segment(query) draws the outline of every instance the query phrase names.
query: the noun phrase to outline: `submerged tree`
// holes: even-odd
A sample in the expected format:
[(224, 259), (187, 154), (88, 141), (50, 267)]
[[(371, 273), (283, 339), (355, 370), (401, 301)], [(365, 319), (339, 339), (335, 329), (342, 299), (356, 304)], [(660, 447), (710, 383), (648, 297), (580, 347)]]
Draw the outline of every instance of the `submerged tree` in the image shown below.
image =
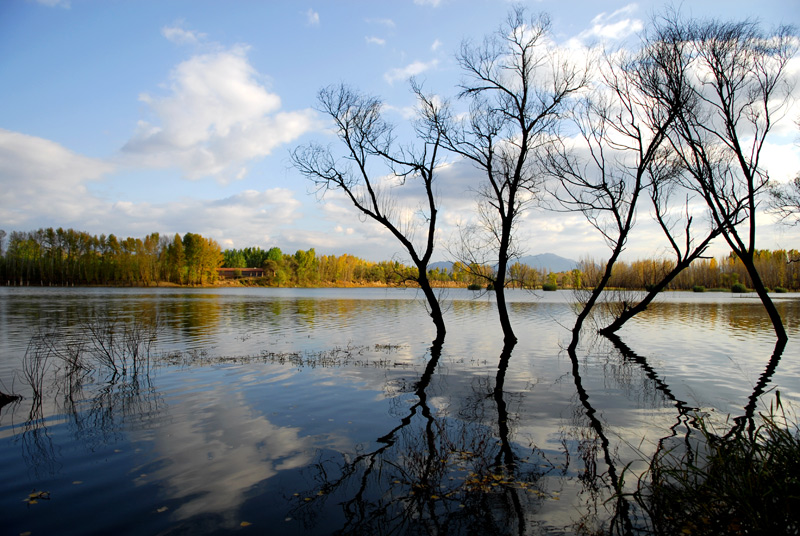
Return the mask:
[(474, 165), (484, 174), (485, 181), (479, 191), (479, 216), (482, 229), (463, 240), (465, 254), (461, 260), (468, 265), (474, 262), (475, 245), (487, 244), (496, 260), (496, 269), (492, 277), (504, 340), (508, 343), (517, 341), (510, 323), (505, 296), (506, 278), (511, 260), (519, 254), (514, 237), (519, 218), (541, 189), (540, 176), (534, 165), (534, 153), (547, 143), (568, 106), (572, 96), (584, 86), (584, 75), (580, 70), (560, 58), (549, 44), (549, 20), (544, 14), (527, 21), (522, 7), (512, 11), (503, 27), (478, 45), (466, 41), (456, 57), (465, 75), (459, 97), (469, 100), (470, 110), (467, 119), (460, 123), (451, 122), (432, 125), (431, 130), (440, 136), (445, 147)]
[(669, 51), (670, 62), (660, 66), (662, 71), (657, 97), (659, 105), (668, 110), (679, 105), (680, 111), (670, 135), (670, 142), (692, 179), (686, 185), (699, 193), (705, 201), (713, 221), (731, 248), (743, 263), (780, 339), (787, 338), (779, 312), (771, 300), (755, 265), (757, 213), (761, 196), (767, 191), (768, 177), (762, 165), (762, 152), (769, 134), (786, 110), (792, 89), (788, 80), (787, 64), (797, 51), (797, 38), (789, 28), (780, 28), (772, 34), (764, 33), (755, 22), (684, 22), (676, 15), (668, 15), (657, 22), (648, 42)]
[[(663, 66), (674, 62), (674, 50), (656, 45), (644, 47), (633, 59), (607, 63), (612, 73), (606, 80), (626, 119), (617, 120), (626, 127), (613, 129), (622, 134), (609, 141), (609, 146), (618, 152), (633, 152), (637, 171), (644, 164), (648, 181), (642, 185), (649, 200), (653, 218), (661, 230), (674, 257), (673, 262), (663, 263), (664, 269), (646, 288), (646, 292), (641, 299), (623, 300), (613, 318), (600, 332), (607, 335), (618, 331), (628, 320), (646, 309), (657, 295), (696, 260), (702, 258), (712, 240), (722, 232), (713, 222), (705, 232), (699, 234), (692, 226), (694, 220), (690, 210), (692, 195), (682, 184), (686, 171), (665, 138), (682, 109), (684, 102), (677, 98), (668, 108), (658, 106), (658, 96), (663, 74)], [(607, 266), (606, 274), (615, 259), (613, 255)], [(676, 198), (683, 198), (683, 202), (676, 202)]]
[(637, 206), (649, 190), (671, 179), (675, 172), (669, 153), (662, 150), (670, 126), (675, 119), (677, 108), (650, 107), (647, 91), (649, 71), (647, 62), (640, 58), (618, 61), (607, 58), (600, 72), (600, 78), (593, 91), (585, 97), (572, 113), (573, 123), (577, 130), (577, 144), (565, 137), (557, 138), (542, 155), (541, 164), (546, 173), (555, 179), (551, 192), (561, 207), (568, 211), (580, 211), (594, 228), (598, 230), (611, 249), (611, 255), (599, 280), (589, 294), (578, 314), (570, 348), (576, 348), (582, 326), (611, 278), (614, 265), (623, 251), (636, 220)]
[[(426, 299), (437, 333), (435, 342), (442, 342), (446, 331), (441, 307), (428, 279), (428, 268), (434, 249), (438, 209), (434, 193), (434, 177), (441, 144), (439, 134), (434, 130), (439, 121), (440, 110), (431, 99), (424, 98), (421, 91), (415, 87), (425, 119), (416, 125), (416, 135), (425, 141), (420, 147), (402, 146), (396, 142), (394, 127), (384, 119), (381, 112), (382, 104), (380, 100), (360, 93), (344, 85), (335, 85), (321, 90), (318, 95), (321, 110), (333, 120), (338, 138), (344, 147), (344, 156), (338, 156), (328, 147), (312, 144), (294, 149), (292, 159), (297, 169), (315, 184), (322, 195), (331, 190), (340, 190), (361, 213), (384, 227), (404, 246), (418, 272), (411, 278), (418, 284)], [(388, 191), (392, 178), (397, 186), (404, 186), (410, 181), (420, 181), (424, 188), (424, 199), (419, 210), (412, 216), (399, 210), (397, 197), (392, 197)], [(421, 229), (424, 234), (421, 247), (415, 242), (415, 233)], [(389, 177), (379, 170), (390, 170)]]

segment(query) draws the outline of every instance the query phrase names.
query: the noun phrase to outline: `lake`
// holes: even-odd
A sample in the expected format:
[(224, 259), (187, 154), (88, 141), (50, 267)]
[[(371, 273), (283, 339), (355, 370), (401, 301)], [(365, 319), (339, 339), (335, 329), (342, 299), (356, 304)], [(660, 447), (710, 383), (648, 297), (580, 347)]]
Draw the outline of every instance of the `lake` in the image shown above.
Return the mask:
[(781, 355), (773, 356), (775, 340), (771, 324), (754, 294), (668, 292), (611, 340), (586, 332), (574, 356), (566, 351), (574, 316), (572, 292), (508, 291), (518, 345), (505, 349), (492, 295), (451, 288), (443, 295), (448, 334), (442, 348), (430, 347), (435, 334), (420, 295), (413, 289), (288, 289), (62, 288), (0, 287), (0, 391), (25, 397), (0, 409), (0, 525), (2, 534), (457, 534), (571, 534), (623, 526), (636, 530), (641, 517), (634, 506), (612, 498), (617, 486), (630, 490), (656, 446), (680, 442), (692, 433), (695, 414), (704, 415), (724, 429), (732, 420), (769, 407), (778, 392), (786, 407), (800, 408), (800, 294), (773, 295), (791, 338)]

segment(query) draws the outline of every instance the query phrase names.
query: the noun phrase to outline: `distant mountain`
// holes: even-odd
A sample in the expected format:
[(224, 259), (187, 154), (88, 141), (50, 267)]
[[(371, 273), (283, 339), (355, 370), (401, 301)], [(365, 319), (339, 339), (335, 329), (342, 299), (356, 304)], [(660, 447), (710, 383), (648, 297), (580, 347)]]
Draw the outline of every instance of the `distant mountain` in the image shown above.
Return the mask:
[(437, 268), (442, 271), (452, 271), (453, 262), (447, 261), (438, 261), (440, 262), (429, 263), (429, 270), (433, 270)]
[(518, 262), (546, 272), (561, 272), (570, 271), (578, 267), (578, 262), (550, 253), (545, 253), (541, 254), (521, 257)]
[[(517, 261), (531, 267), (546, 272), (561, 272), (570, 271), (578, 266), (577, 262), (551, 253), (543, 253), (545, 254), (530, 255), (522, 257)], [(429, 269), (437, 269), (451, 271), (453, 263), (448, 261), (442, 261), (429, 264)]]

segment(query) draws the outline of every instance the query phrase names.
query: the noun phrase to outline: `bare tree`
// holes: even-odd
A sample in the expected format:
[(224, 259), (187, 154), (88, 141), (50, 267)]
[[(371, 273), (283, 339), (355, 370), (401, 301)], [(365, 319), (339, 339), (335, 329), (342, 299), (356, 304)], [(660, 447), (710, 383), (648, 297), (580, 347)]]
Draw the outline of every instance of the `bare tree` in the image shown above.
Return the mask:
[[(800, 172), (798, 172), (794, 179), (786, 184), (768, 183), (768, 190), (769, 198), (768, 205), (768, 211), (778, 215), (782, 223), (792, 225), (800, 224)], [(795, 123), (798, 128), (800, 128), (800, 118)], [(0, 230), (0, 238), (4, 232)]]
[[(630, 81), (630, 86), (635, 92), (637, 105), (648, 111), (644, 116), (648, 130), (661, 132), (660, 146), (651, 164), (650, 181), (646, 189), (652, 208), (653, 217), (664, 234), (674, 258), (671, 269), (662, 273), (660, 279), (649, 288), (641, 300), (624, 303), (610, 324), (598, 331), (603, 334), (608, 335), (616, 332), (632, 317), (645, 310), (662, 290), (696, 259), (701, 258), (712, 242), (722, 231), (712, 220), (709, 228), (699, 235), (692, 227), (694, 219), (690, 211), (691, 193), (683, 185), (686, 172), (679, 157), (664, 141), (663, 134), (671, 127), (676, 115), (680, 113), (686, 103), (678, 97), (669, 107), (659, 106), (660, 88), (664, 79), (664, 66), (675, 64), (675, 48), (646, 44), (633, 62), (621, 65), (621, 71)], [(676, 197), (684, 196), (682, 206), (676, 209)], [(658, 118), (667, 118), (660, 128)]]
[(800, 224), (800, 173), (793, 180), (786, 184), (782, 185), (772, 185), (769, 189), (770, 198), (769, 203), (770, 210), (778, 215), (782, 222), (792, 225)]
[(770, 298), (755, 265), (756, 245), (756, 218), (760, 198), (767, 189), (768, 177), (762, 166), (761, 156), (768, 136), (785, 111), (792, 92), (786, 69), (787, 63), (797, 52), (797, 39), (789, 28), (783, 27), (771, 34), (763, 33), (755, 22), (685, 22), (676, 14), (669, 14), (656, 22), (648, 42), (669, 51), (670, 62), (664, 64), (658, 96), (661, 106), (670, 108), (683, 103), (669, 139), (691, 178), (687, 185), (699, 193), (706, 202), (712, 219), (733, 251), (743, 263), (771, 320), (778, 339), (785, 340), (787, 336), (780, 315)]
[(570, 97), (584, 85), (584, 76), (581, 71), (560, 58), (548, 42), (549, 20), (544, 14), (527, 21), (523, 8), (517, 8), (510, 13), (504, 25), (480, 44), (464, 42), (456, 57), (465, 75), (459, 97), (469, 101), (470, 109), (467, 120), (443, 124), (444, 130), (436, 130), (446, 148), (470, 162), (485, 174), (485, 181), (479, 190), (480, 233), (471, 235), (472, 244), (465, 244), (468, 258), (460, 259), (468, 265), (477, 260), (475, 243), (488, 245), (496, 262), (493, 283), (504, 341), (508, 343), (516, 341), (510, 321), (505, 296), (506, 278), (510, 261), (519, 254), (515, 241), (515, 228), (520, 216), (541, 188), (540, 176), (534, 165), (534, 152), (549, 140), (570, 101)]
[[(419, 148), (398, 145), (393, 126), (385, 121), (381, 113), (381, 100), (360, 93), (344, 85), (335, 85), (321, 90), (318, 95), (321, 110), (333, 119), (337, 135), (345, 149), (342, 158), (335, 155), (331, 148), (314, 143), (293, 150), (292, 159), (297, 169), (315, 184), (322, 195), (329, 190), (341, 190), (362, 215), (384, 226), (403, 246), (417, 269), (417, 275), (413, 278), (425, 296), (437, 333), (434, 343), (442, 343), (446, 331), (441, 307), (428, 279), (427, 271), (434, 249), (438, 208), (434, 194), (434, 176), (441, 142), (434, 128), (438, 121), (439, 108), (415, 86), (425, 120), (416, 125), (417, 135), (426, 142)], [(402, 214), (398, 207), (397, 198), (391, 196), (382, 183), (382, 176), (373, 165), (373, 161), (388, 169), (401, 187), (411, 180), (421, 181), (424, 187), (425, 197), (415, 217)], [(421, 249), (414, 243), (415, 233), (421, 228), (424, 232)]]
[(669, 153), (662, 150), (669, 128), (676, 116), (675, 108), (650, 107), (646, 89), (648, 72), (647, 63), (639, 59), (618, 61), (607, 57), (600, 72), (600, 77), (592, 93), (586, 96), (571, 114), (577, 132), (577, 143), (573, 144), (571, 139), (561, 136), (542, 154), (541, 165), (548, 175), (555, 179), (549, 190), (563, 210), (581, 212), (592, 226), (600, 233), (612, 251), (600, 279), (591, 291), (578, 314), (569, 349), (576, 348), (583, 324), (611, 278), (613, 266), (624, 249), (636, 220), (637, 206), (651, 185), (657, 185), (671, 178), (675, 172)]
[(599, 331), (603, 335), (611, 335), (620, 329), (627, 321), (646, 309), (661, 292), (684, 270), (689, 267), (694, 260), (704, 258), (704, 254), (712, 242), (721, 232), (718, 227), (713, 226), (698, 237), (693, 234), (692, 226), (694, 219), (689, 210), (689, 199), (685, 200), (683, 214), (676, 217), (670, 215), (674, 188), (680, 189), (674, 181), (654, 181), (647, 190), (653, 206), (654, 218), (662, 230), (674, 257), (674, 262), (669, 269), (664, 271), (657, 282), (647, 288), (644, 297), (638, 300), (624, 303), (611, 322)]

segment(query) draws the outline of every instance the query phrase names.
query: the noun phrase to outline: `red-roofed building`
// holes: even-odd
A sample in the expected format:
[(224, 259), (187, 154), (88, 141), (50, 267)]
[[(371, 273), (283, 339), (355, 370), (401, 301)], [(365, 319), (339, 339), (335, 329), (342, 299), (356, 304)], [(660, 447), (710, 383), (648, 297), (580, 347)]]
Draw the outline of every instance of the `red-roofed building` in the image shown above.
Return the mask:
[(219, 278), (224, 279), (249, 278), (264, 277), (264, 268), (218, 268), (218, 272)]

